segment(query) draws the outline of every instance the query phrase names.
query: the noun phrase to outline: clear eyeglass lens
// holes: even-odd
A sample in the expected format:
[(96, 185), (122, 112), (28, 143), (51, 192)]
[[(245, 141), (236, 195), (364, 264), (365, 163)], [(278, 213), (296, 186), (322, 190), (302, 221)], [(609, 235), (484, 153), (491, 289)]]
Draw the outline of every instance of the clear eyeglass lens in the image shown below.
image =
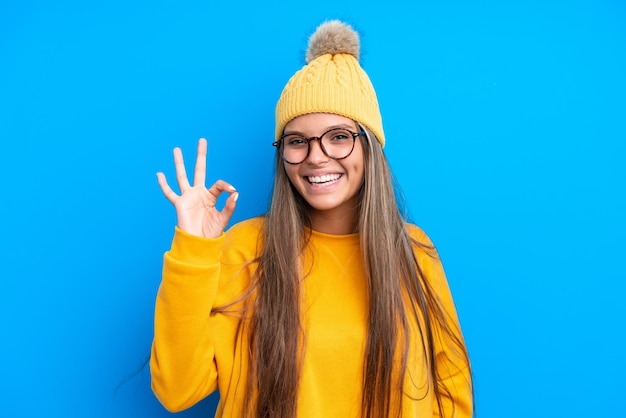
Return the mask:
[[(334, 159), (341, 159), (347, 157), (352, 150), (354, 141), (353, 135), (350, 131), (343, 129), (333, 129), (323, 134), (321, 140), (323, 148), (328, 156)], [(309, 151), (310, 144), (306, 138), (296, 135), (288, 135), (283, 138), (283, 158), (287, 161), (293, 163), (300, 163), (306, 159)]]

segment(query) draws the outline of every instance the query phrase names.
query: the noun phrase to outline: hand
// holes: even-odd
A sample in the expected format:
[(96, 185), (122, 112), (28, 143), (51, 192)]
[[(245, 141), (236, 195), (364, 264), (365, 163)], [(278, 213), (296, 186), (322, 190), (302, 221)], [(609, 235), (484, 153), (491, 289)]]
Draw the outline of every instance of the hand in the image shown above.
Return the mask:
[[(189, 183), (186, 173), (182, 152), (178, 147), (174, 149), (174, 158), (177, 180), (181, 194), (176, 194), (167, 183), (164, 173), (157, 173), (158, 182), (164, 195), (174, 206), (176, 210), (179, 228), (187, 233), (206, 238), (216, 238), (222, 234), (230, 219), (235, 209), (238, 194), (233, 186), (219, 179), (208, 190), (205, 185), (207, 145), (206, 139), (201, 138), (198, 143), (196, 163), (194, 172), (193, 187)], [(215, 206), (218, 198), (224, 191), (230, 194), (222, 210), (217, 210)]]

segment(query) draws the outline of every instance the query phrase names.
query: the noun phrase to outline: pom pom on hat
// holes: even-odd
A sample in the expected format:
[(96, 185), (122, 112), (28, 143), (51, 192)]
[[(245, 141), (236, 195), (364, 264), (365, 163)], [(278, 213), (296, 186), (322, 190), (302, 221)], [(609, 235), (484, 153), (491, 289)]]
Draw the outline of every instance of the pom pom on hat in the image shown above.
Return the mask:
[(284, 88), (276, 107), (276, 139), (280, 138), (287, 123), (298, 116), (311, 113), (331, 113), (345, 116), (369, 128), (376, 136), (381, 145), (384, 146), (385, 140), (381, 116), (374, 88), (368, 76), (358, 62), (360, 54), (360, 42), (358, 33), (349, 25), (336, 19), (321, 24), (309, 39), (305, 66), (295, 73)]
[(314, 34), (309, 38), (308, 49), (306, 55), (306, 64), (319, 57), (326, 54), (348, 54), (353, 56), (359, 61), (360, 45), (359, 34), (349, 25), (338, 20), (332, 20), (324, 23), (319, 26)]

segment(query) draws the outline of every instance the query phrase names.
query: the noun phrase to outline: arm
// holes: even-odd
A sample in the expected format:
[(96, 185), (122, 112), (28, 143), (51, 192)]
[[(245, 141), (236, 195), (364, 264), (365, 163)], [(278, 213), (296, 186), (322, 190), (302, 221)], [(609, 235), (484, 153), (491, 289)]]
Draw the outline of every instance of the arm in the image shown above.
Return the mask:
[[(416, 247), (416, 255), (429, 283), (433, 290), (438, 301), (453, 337), (448, 334), (437, 326), (434, 331), (435, 359), (440, 380), (448, 391), (442, 390), (442, 402), (445, 415), (441, 413), (437, 404), (434, 405), (434, 417), (471, 418), (473, 413), (473, 394), (470, 364), (465, 354), (466, 349), (453, 299), (440, 258), (431, 240), (421, 229), (414, 227), (411, 231), (411, 236), (426, 248)], [(462, 348), (455, 344), (454, 337), (462, 344)]]
[[(232, 185), (220, 180), (207, 189), (205, 185), (207, 143), (205, 139), (200, 139), (198, 145), (193, 187), (187, 177), (182, 152), (179, 148), (174, 148), (174, 160), (180, 195), (176, 194), (169, 185), (163, 173), (157, 173), (158, 182), (164, 195), (176, 209), (178, 223), (171, 250), (164, 255), (163, 276), (156, 303), (155, 314), (155, 334), (150, 360), (153, 391), (164, 406), (173, 412), (188, 408), (217, 388), (217, 369), (215, 361), (215, 347), (209, 319), (217, 291), (221, 268), (219, 262), (221, 255), (224, 230), (234, 211), (238, 195)], [(218, 198), (224, 192), (230, 193), (223, 208), (220, 212), (215, 206)]]
[(217, 386), (217, 369), (215, 361), (215, 348), (209, 318), (210, 313), (217, 292), (220, 270), (219, 260), (223, 238), (205, 239), (188, 234), (177, 228), (175, 234), (171, 250), (164, 255), (163, 277), (156, 301), (154, 337), (150, 363), (153, 391), (162, 404), (170, 411), (179, 411), (190, 407), (214, 391)]

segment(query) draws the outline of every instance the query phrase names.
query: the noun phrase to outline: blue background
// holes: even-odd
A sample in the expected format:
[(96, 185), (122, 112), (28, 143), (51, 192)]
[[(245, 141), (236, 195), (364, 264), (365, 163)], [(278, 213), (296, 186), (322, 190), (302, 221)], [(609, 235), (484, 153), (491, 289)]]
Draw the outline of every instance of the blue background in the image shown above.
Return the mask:
[[(344, 18), (362, 33), (362, 64), (376, 85), (388, 139), (387, 154), (407, 197), (413, 219), (428, 232), (439, 248), (455, 298), (474, 366), (478, 417), (626, 417), (624, 397), (624, 284), (626, 93), (626, 3), (617, 0), (380, 2), (367, 5), (360, 1), (272, 2), (220, 2), (112, 1), (95, 3), (69, 0), (0, 2), (0, 112), (2, 240), (0, 255), (0, 417), (170, 417), (150, 392), (148, 367), (142, 368), (151, 344), (154, 301), (159, 282), (163, 251), (168, 250), (175, 222), (174, 210), (160, 193), (154, 173), (162, 169), (173, 179), (172, 148), (180, 145), (192, 160), (198, 136), (209, 138), (209, 179), (225, 178), (241, 191), (235, 222), (264, 212), (270, 190), (274, 105), (285, 82), (302, 64), (307, 37), (324, 18)], [(181, 418), (213, 416), (214, 397), (180, 414)]]

